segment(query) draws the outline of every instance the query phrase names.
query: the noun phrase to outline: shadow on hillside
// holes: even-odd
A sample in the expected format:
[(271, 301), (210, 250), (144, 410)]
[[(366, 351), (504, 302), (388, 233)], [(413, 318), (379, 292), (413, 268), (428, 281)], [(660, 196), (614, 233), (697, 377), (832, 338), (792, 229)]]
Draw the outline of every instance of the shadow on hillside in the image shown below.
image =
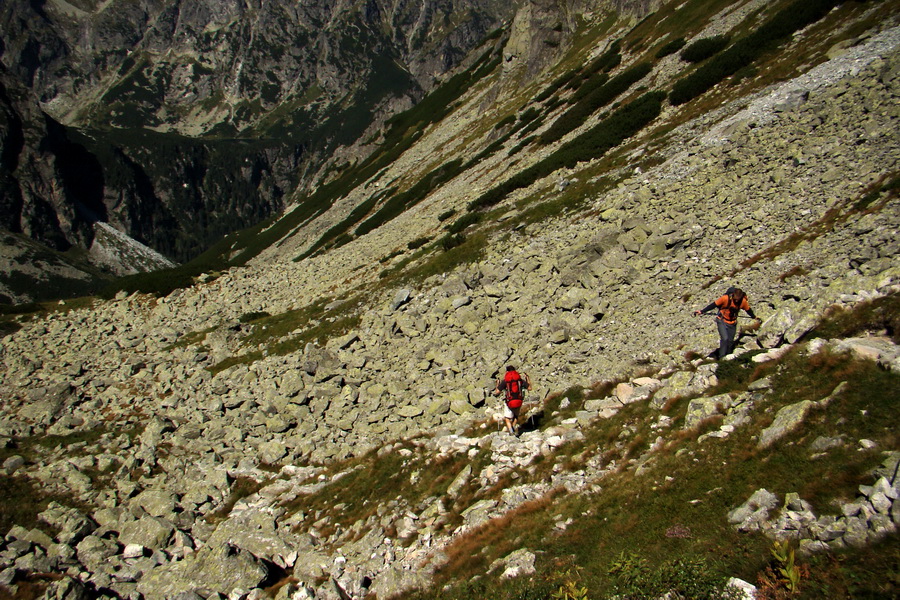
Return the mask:
[(519, 423), (520, 431), (522, 434), (534, 431), (540, 430), (545, 418), (545, 414), (543, 408), (539, 406), (529, 407), (528, 412), (524, 412), (520, 416)]

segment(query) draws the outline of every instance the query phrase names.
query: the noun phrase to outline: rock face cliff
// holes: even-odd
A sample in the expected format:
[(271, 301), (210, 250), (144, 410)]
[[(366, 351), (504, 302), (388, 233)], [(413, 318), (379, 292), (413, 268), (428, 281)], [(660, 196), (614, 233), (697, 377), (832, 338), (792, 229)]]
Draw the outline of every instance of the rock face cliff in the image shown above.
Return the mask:
[[(200, 277), (197, 284), (162, 297), (123, 293), (113, 300), (5, 322), (0, 371), (2, 466), (8, 488), (40, 505), (32, 514), (16, 513), (0, 547), (0, 585), (25, 587), (36, 573), (59, 573), (49, 592), (57, 597), (200, 598), (534, 597), (573, 553), (600, 585), (617, 553), (579, 534), (634, 539), (633, 550), (705, 551), (720, 537), (733, 546), (713, 558), (730, 571), (763, 569), (768, 551), (754, 539), (790, 540), (806, 554), (858, 550), (886, 540), (896, 548), (900, 487), (894, 418), (897, 396), (898, 225), (900, 34), (896, 14), (875, 5), (848, 3), (791, 33), (744, 72), (679, 105), (648, 95), (702, 69), (663, 49), (730, 33), (737, 39), (773, 18), (765, 2), (735, 3), (712, 15), (691, 1), (662, 6), (644, 21), (597, 10), (565, 61), (520, 90), (516, 77), (547, 58), (526, 50), (475, 61), (468, 85), (397, 138), (393, 161), (346, 168), (351, 181), (319, 214), (290, 213), (271, 227), (229, 239), (228, 252), (254, 254), (241, 266)], [(718, 345), (713, 321), (691, 316), (732, 284), (745, 288), (762, 324), (742, 326), (736, 356), (716, 363), (705, 357)], [(530, 421), (520, 439), (499, 432), (501, 404), (489, 394), (497, 371), (510, 362), (531, 375)], [(611, 99), (553, 142), (537, 143), (571, 109), (588, 80)], [(616, 132), (607, 155), (573, 143), (597, 130)], [(641, 107), (645, 129), (621, 133), (632, 106)], [(541, 170), (562, 149), (584, 153), (547, 173)], [(506, 191), (492, 204), (478, 202), (498, 186)], [(659, 530), (653, 529), (651, 508), (667, 515)], [(466, 582), (446, 580), (460, 562)]]
[(309, 184), (337, 150), (356, 142), (369, 126), (416, 101), (495, 29), (512, 16), (516, 6), (504, 2), (344, 3), (288, 4), (276, 2), (15, 2), (0, 7), (2, 108), (4, 116), (2, 192), (3, 227), (60, 251), (91, 248), (94, 222), (105, 222), (179, 263), (194, 257), (225, 234), (251, 225), (279, 212), (296, 186)]

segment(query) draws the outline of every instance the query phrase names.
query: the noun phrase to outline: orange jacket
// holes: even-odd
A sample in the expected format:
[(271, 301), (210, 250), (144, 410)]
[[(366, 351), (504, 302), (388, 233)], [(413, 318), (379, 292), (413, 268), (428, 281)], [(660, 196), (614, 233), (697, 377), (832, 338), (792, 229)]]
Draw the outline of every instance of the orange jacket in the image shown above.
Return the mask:
[(714, 305), (719, 309), (717, 318), (721, 318), (725, 323), (732, 324), (736, 323), (739, 311), (743, 309), (753, 316), (749, 303), (745, 295), (739, 306), (734, 302), (730, 295), (726, 294), (714, 301)]

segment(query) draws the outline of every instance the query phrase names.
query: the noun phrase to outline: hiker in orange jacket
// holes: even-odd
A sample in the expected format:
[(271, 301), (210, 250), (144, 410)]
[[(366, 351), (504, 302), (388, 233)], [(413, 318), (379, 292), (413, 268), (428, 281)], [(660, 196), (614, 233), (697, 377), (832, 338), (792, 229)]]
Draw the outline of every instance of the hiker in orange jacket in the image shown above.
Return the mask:
[(504, 419), (507, 431), (512, 435), (519, 435), (518, 423), (519, 413), (524, 400), (525, 390), (530, 389), (531, 385), (530, 379), (527, 373), (518, 373), (512, 365), (506, 367), (506, 372), (503, 378), (498, 379), (497, 384), (492, 394), (499, 395), (505, 391), (505, 400)]
[(733, 351), (735, 343), (734, 339), (736, 334), (738, 313), (743, 309), (752, 319), (761, 320), (753, 313), (744, 291), (739, 288), (729, 288), (726, 293), (707, 306), (700, 310), (694, 311), (695, 316), (705, 314), (714, 309), (719, 309), (716, 318), (716, 322), (720, 340), (718, 355), (720, 361)]

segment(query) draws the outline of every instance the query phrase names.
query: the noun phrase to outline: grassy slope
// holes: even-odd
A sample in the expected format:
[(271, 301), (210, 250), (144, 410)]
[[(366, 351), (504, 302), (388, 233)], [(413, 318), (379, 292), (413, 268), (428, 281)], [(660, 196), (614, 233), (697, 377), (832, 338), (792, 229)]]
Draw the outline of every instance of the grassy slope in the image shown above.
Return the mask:
[[(572, 584), (588, 589), (588, 598), (603, 598), (630, 589), (632, 598), (654, 597), (662, 587), (707, 581), (707, 590), (731, 575), (756, 583), (772, 563), (770, 540), (757, 533), (739, 533), (725, 520), (728, 512), (745, 502), (758, 489), (765, 488), (782, 498), (792, 491), (811, 503), (817, 516), (841, 514), (834, 502), (854, 500), (860, 486), (875, 483), (870, 472), (884, 460), (883, 450), (900, 448), (898, 433), (891, 427), (900, 395), (900, 376), (848, 355), (824, 352), (810, 356), (802, 344), (777, 361), (756, 365), (749, 354), (718, 366), (719, 385), (703, 394), (746, 392), (748, 384), (768, 376), (773, 391), (756, 401), (751, 424), (742, 426), (726, 439), (700, 439), (703, 433), (718, 429), (722, 418), (713, 418), (693, 430), (682, 429), (690, 397), (669, 402), (661, 412), (673, 421), (670, 429), (653, 429), (660, 414), (646, 401), (630, 404), (610, 419), (598, 421), (584, 429), (585, 439), (562, 447), (486, 490), (469, 483), (456, 502), (445, 495), (451, 480), (468, 464), (476, 474), (491, 462), (489, 448), (472, 457), (461, 454), (436, 459), (407, 442), (412, 456), (404, 459), (396, 451), (379, 458), (371, 456), (330, 467), (336, 472), (364, 466), (318, 493), (295, 500), (288, 510), (331, 515), (330, 528), (352, 530), (354, 522), (368, 518), (382, 501), (381, 489), (402, 490), (397, 499), (414, 508), (428, 498), (443, 498), (449, 511), (448, 525), (459, 522), (457, 513), (480, 499), (499, 497), (506, 485), (543, 482), (561, 468), (575, 472), (596, 456), (612, 468), (598, 483), (601, 489), (570, 494), (558, 489), (460, 537), (445, 549), (448, 561), (437, 571), (435, 586), (405, 598), (486, 598), (518, 600), (548, 598)], [(899, 592), (900, 539), (893, 535), (876, 546), (798, 560), (803, 577), (797, 598), (887, 598)], [(900, 301), (896, 295), (831, 317), (811, 335), (858, 332), (896, 324)], [(799, 429), (766, 450), (757, 449), (758, 436), (781, 407), (805, 400), (822, 401), (844, 380), (850, 385), (828, 407), (814, 410)], [(487, 572), (493, 562), (522, 547), (539, 555), (536, 575), (504, 582)], [(572, 415), (584, 399), (605, 396), (611, 385), (600, 385), (589, 391), (572, 390), (549, 399), (542, 430)], [(842, 437), (844, 444), (818, 457), (809, 447), (818, 437)], [(554, 410), (563, 394), (573, 401), (568, 411)], [(709, 597), (698, 587), (680, 598)], [(876, 448), (862, 451), (860, 439), (874, 440)], [(342, 507), (335, 511), (332, 498), (342, 497)]]

